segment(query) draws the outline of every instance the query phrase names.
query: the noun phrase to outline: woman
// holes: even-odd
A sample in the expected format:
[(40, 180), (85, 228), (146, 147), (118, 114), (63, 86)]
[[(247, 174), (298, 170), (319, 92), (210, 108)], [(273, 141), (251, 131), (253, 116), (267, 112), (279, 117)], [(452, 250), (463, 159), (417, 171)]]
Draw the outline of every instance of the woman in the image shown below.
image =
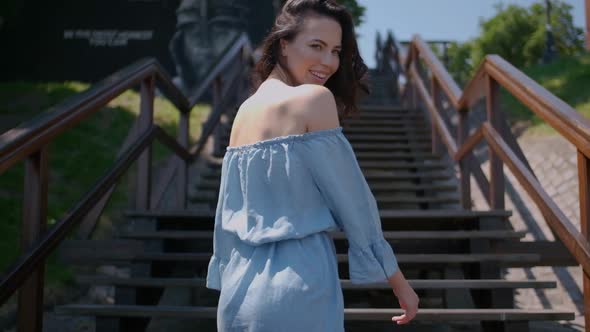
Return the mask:
[(357, 89), (364, 87), (360, 81), (367, 69), (358, 53), (351, 16), (344, 8), (330, 0), (288, 0), (284, 6), (263, 46), (263, 55), (255, 68), (259, 84), (255, 93), (242, 104), (234, 122), (228, 147), (222, 165), (221, 183), (214, 230), (214, 252), (208, 267), (207, 287), (220, 290), (217, 319), (218, 331), (291, 331), (322, 332), (343, 331), (343, 298), (338, 273), (335, 248), (329, 232), (341, 229), (346, 233), (349, 245), (348, 258), (350, 280), (355, 283), (389, 282), (406, 314), (391, 319), (398, 324), (408, 323), (417, 313), (418, 298), (400, 271), (393, 251), (383, 237), (376, 202), (359, 167), (354, 153), (339, 124), (339, 116), (355, 111)]

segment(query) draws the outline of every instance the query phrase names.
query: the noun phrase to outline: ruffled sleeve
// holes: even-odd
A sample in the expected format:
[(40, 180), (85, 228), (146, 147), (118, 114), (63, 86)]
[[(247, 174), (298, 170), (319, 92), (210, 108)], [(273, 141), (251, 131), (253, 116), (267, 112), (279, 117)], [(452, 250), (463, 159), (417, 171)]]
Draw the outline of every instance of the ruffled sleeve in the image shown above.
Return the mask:
[(303, 145), (305, 160), (316, 184), (339, 227), (345, 232), (349, 245), (348, 251), (350, 279), (352, 283), (365, 283), (382, 282), (386, 280), (399, 270), (397, 260), (389, 243), (384, 239), (377, 204), (360, 168), (353, 150), (349, 142), (340, 130), (337, 134), (318, 138), (308, 141)]

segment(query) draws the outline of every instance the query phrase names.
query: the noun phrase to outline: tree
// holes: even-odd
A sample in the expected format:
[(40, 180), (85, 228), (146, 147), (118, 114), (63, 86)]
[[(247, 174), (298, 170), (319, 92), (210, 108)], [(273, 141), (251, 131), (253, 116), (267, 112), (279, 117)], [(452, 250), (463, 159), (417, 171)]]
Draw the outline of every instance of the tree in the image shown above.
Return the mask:
[[(521, 67), (539, 63), (545, 47), (546, 25), (545, 2), (538, 2), (527, 8), (520, 7), (516, 5), (510, 5), (506, 7), (498, 4), (496, 15), (488, 20), (480, 21), (481, 35), (474, 42), (472, 52), (472, 62), (477, 66), (486, 54), (498, 54), (517, 67)], [(572, 6), (559, 0), (552, 0), (552, 10), (550, 20), (558, 55), (573, 55), (583, 51), (583, 30), (573, 25)]]
[[(575, 55), (581, 53), (584, 49), (584, 33), (582, 28), (573, 26), (573, 17), (571, 13), (573, 7), (569, 4), (558, 1), (552, 0), (551, 3), (552, 4), (551, 21), (552, 30), (555, 37), (555, 46), (558, 54), (565, 55)], [(539, 26), (544, 25), (545, 21), (545, 6), (539, 3), (535, 3), (530, 8), (533, 17), (538, 20)], [(546, 29), (542, 29), (543, 33)]]
[(449, 44), (447, 51), (448, 57), (448, 63), (447, 68), (455, 80), (460, 86), (464, 86), (472, 76), (473, 65), (472, 64), (471, 55), (473, 46), (472, 42), (459, 43), (457, 42), (453, 42)]
[[(503, 6), (497, 4), (495, 17), (485, 20), (480, 20), (480, 35), (465, 43), (453, 43), (449, 46), (448, 53), (450, 61), (448, 70), (458, 83), (464, 84), (471, 78), (486, 54), (497, 54), (518, 68), (540, 63), (545, 46), (546, 24), (545, 1), (540, 1), (526, 8), (515, 5)], [(559, 0), (552, 0), (551, 25), (555, 42), (555, 48), (558, 55), (575, 55), (583, 52), (584, 39), (583, 30), (573, 25), (572, 6)]]
[[(488, 20), (480, 20), (481, 35), (475, 39), (472, 51), (472, 58), (473, 64), (477, 67), (486, 54), (498, 54), (514, 65), (518, 67), (526, 64), (531, 54), (542, 52), (543, 45), (536, 42), (539, 38), (530, 38), (535, 37), (535, 32), (539, 31), (536, 20), (533, 20), (527, 9), (521, 7), (516, 5), (510, 5), (505, 8), (500, 4), (496, 7), (498, 12), (495, 16)], [(544, 33), (540, 35), (544, 38)], [(535, 47), (540, 48), (535, 50)]]
[(345, 6), (351, 13), (356, 27), (360, 26), (364, 21), (364, 16), (366, 8), (365, 7), (358, 4), (357, 0), (337, 0), (337, 2)]

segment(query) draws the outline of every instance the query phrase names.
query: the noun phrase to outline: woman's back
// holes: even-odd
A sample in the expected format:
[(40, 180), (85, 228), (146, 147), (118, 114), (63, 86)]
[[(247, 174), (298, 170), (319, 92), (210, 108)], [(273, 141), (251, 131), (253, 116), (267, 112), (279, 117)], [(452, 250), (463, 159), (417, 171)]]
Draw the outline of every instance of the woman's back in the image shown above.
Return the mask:
[(312, 131), (334, 128), (339, 126), (337, 111), (333, 95), (328, 89), (322, 86), (307, 84), (292, 87), (278, 80), (271, 79), (264, 82), (254, 94), (243, 103), (238, 111), (231, 130), (230, 146), (241, 146), (277, 137), (300, 134)]

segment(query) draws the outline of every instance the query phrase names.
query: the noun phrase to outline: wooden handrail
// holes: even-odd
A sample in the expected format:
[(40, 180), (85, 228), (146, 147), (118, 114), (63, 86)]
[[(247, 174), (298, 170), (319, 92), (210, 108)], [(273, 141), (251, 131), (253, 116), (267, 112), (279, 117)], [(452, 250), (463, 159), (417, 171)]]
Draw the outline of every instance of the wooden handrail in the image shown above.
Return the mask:
[(415, 36), (411, 45), (411, 50), (413, 50), (405, 60), (405, 67), (407, 72), (409, 67), (409, 66), (418, 55), (423, 59), (447, 95), (449, 99), (456, 109), (462, 108), (455, 106), (460, 98), (461, 94), (461, 90), (457, 84), (452, 78), (439, 59), (434, 54), (429, 46), (418, 36)]
[(483, 134), (491, 149), (495, 151), (511, 170), (519, 182), (537, 205), (545, 214), (549, 215), (548, 222), (557, 235), (582, 267), (585, 274), (590, 276), (590, 244), (582, 235), (570, 221), (543, 188), (541, 184), (515, 154), (502, 137), (489, 123), (482, 124)]
[(480, 127), (470, 136), (464, 141), (463, 146), (462, 144), (453, 156), (454, 161), (459, 161), (463, 160), (484, 137), (483, 134), (483, 127)]
[(190, 160), (190, 153), (178, 144), (175, 139), (170, 136), (156, 124), (152, 128), (142, 134), (121, 157), (116, 160), (113, 167), (104, 174), (96, 183), (72, 209), (66, 213), (64, 218), (56, 223), (47, 233), (43, 235), (38, 244), (23, 256), (5, 273), (4, 278), (0, 283), (0, 303), (4, 303), (26, 280), (28, 275), (44, 262), (51, 253), (67, 235), (90, 210), (98, 199), (123, 176), (132, 164), (147, 147), (156, 139), (166, 146), (177, 155), (185, 160)]
[[(422, 81), (417, 79), (416, 84), (419, 95), (425, 100), (426, 107), (430, 114), (435, 124), (437, 131), (442, 138), (450, 154), (453, 155), (457, 152), (457, 145), (450, 132), (442, 119), (437, 111), (436, 107), (432, 99), (428, 97), (428, 93)], [(415, 76), (419, 75), (418, 74), (416, 68), (412, 64), (410, 72)]]
[[(470, 172), (481, 172), (481, 167), (467, 167), (466, 158), (472, 158), (472, 150), (484, 138), (490, 148), (490, 170), (491, 178), (486, 197), (493, 208), (502, 208), (504, 193), (502, 163), (506, 164), (541, 211), (547, 223), (582, 267), (584, 274), (584, 301), (586, 309), (585, 316), (587, 331), (590, 331), (590, 267), (590, 179), (590, 121), (582, 116), (574, 109), (497, 55), (487, 55), (474, 76), (462, 91), (429, 47), (419, 36), (415, 36), (402, 63), (409, 81), (404, 88), (404, 97), (414, 99), (420, 96), (433, 122), (433, 135), (441, 136), (451, 157), (459, 162), (462, 194), (462, 203), (466, 209), (472, 197), (469, 182)], [(513, 135), (506, 127), (503, 115), (499, 109), (499, 86), (504, 88), (577, 147), (578, 155), (578, 163), (580, 191), (581, 230), (577, 230), (545, 191), (535, 176)], [(433, 88), (439, 87), (445, 93), (446, 98), (456, 111), (460, 112), (456, 144), (450, 133), (447, 126), (439, 114), (437, 95), (429, 94), (416, 67), (421, 58), (430, 73), (430, 77)], [(487, 121), (472, 136), (467, 137), (466, 110), (482, 97), (486, 97)], [(508, 142), (501, 135), (506, 135)]]
[(0, 174), (25, 157), (45, 145), (49, 140), (63, 132), (107, 103), (118, 95), (136, 85), (152, 73), (155, 60), (140, 60), (103, 80), (93, 87), (68, 99), (57, 106), (5, 133), (0, 136)]
[(419, 58), (423, 59), (435, 79), (441, 86), (453, 107), (458, 110), (467, 109), (476, 101), (484, 95), (482, 87), (485, 83), (486, 76), (490, 76), (500, 84), (520, 101), (543, 119), (578, 148), (583, 151), (586, 156), (590, 157), (590, 147), (587, 143), (590, 139), (590, 121), (582, 116), (573, 108), (503, 59), (497, 55), (487, 55), (472, 80), (468, 82), (464, 91), (461, 90), (427, 44), (418, 36), (414, 36), (408, 55), (405, 60), (404, 67), (408, 71), (410, 64)]
[(586, 274), (590, 274), (590, 244), (567, 218), (542, 187), (540, 183), (525, 164), (516, 155), (502, 137), (492, 126), (489, 122), (485, 122), (472, 134), (452, 157), (456, 161), (461, 161), (475, 146), (480, 141), (484, 139), (489, 145), (501, 158), (511, 170), (519, 182), (543, 212), (551, 216), (548, 219), (551, 227), (576, 259), (582, 266)]
[[(416, 52), (415, 48), (410, 47), (404, 56), (401, 50), (390, 32), (386, 44), (381, 50), (385, 53), (379, 57), (382, 59), (389, 58), (398, 64), (397, 68), (406, 66), (404, 75), (407, 75), (411, 68), (406, 60), (412, 58), (411, 54)], [(482, 192), (488, 192), (490, 186), (489, 182), (480, 167), (477, 166), (477, 160), (471, 155), (467, 155), (466, 159), (463, 163), (463, 168), (467, 168), (466, 174), (470, 172), (474, 177)], [(402, 100), (413, 99), (416, 92), (410, 84), (406, 84), (400, 88)], [(462, 190), (466, 195), (462, 195), (463, 206), (467, 206), (470, 201), (470, 188), (466, 183), (462, 183)], [(457, 146), (456, 142), (447, 133), (444, 137), (444, 141), (447, 148)], [(456, 91), (452, 94), (458, 100), (460, 93), (453, 88), (458, 85), (453, 81), (447, 85), (446, 91), (451, 87), (451, 91)], [(432, 63), (440, 67), (438, 73), (443, 73), (446, 71), (437, 59), (433, 59)], [(436, 122), (434, 124), (435, 128), (444, 128)], [(427, 101), (425, 105), (431, 105), (434, 101)], [(442, 123), (442, 119), (437, 116), (438, 122)], [(451, 75), (441, 75), (447, 77), (452, 80)], [(489, 197), (485, 195), (485, 199), (489, 202)], [(421, 89), (423, 97), (425, 89)], [(432, 107), (428, 108), (431, 113)], [(427, 49), (427, 47), (422, 46), (422, 48)], [(448, 133), (448, 129), (443, 131)], [(452, 153), (455, 149), (451, 148)], [(388, 45), (388, 43), (393, 44), (395, 45)], [(386, 63), (389, 61), (382, 60)], [(421, 44), (426, 45), (426, 43)]]
[[(64, 240), (68, 233), (86, 217), (82, 226), (83, 238), (88, 237), (119, 179), (134, 161), (138, 161), (138, 189), (136, 207), (149, 210), (151, 186), (151, 147), (153, 140), (157, 139), (172, 151), (173, 171), (178, 170), (178, 199), (186, 201), (188, 164), (198, 158), (198, 153), (217, 125), (225, 108), (229, 109), (228, 100), (239, 101), (221, 93), (216, 93), (214, 108), (196, 147), (188, 147), (189, 131), (188, 122), (189, 112), (210, 86), (215, 82), (215, 88), (220, 92), (229, 93), (229, 88), (238, 81), (246, 79), (245, 70), (252, 61), (252, 52), (247, 35), (241, 34), (229, 47), (207, 74), (193, 95), (188, 98), (175, 86), (167, 73), (154, 58), (141, 60), (111, 75), (87, 90), (72, 97), (30, 121), (24, 123), (0, 136), (0, 174), (21, 160), (26, 159), (25, 194), (23, 221), (23, 241), (25, 252), (3, 277), (0, 283), (0, 303), (5, 302), (20, 286), (19, 299), (19, 331), (40, 330), (43, 306), (43, 266), (50, 253)], [(47, 147), (55, 137), (75, 126), (122, 93), (139, 84), (141, 85), (141, 108), (139, 118), (133, 126), (122, 148), (114, 165), (97, 183), (50, 231), (44, 234), (46, 214), (48, 168), (47, 163)], [(178, 139), (171, 137), (153, 123), (155, 85), (180, 111)], [(232, 74), (230, 83), (223, 87), (220, 78), (227, 70), (239, 67), (239, 72)], [(232, 91), (237, 95), (244, 95), (237, 88)]]
[(500, 84), (530, 109), (545, 121), (573, 144), (588, 157), (590, 157), (590, 121), (579, 114), (576, 110), (510, 64), (500, 57), (496, 55), (487, 55), (484, 65), (485, 72)]

